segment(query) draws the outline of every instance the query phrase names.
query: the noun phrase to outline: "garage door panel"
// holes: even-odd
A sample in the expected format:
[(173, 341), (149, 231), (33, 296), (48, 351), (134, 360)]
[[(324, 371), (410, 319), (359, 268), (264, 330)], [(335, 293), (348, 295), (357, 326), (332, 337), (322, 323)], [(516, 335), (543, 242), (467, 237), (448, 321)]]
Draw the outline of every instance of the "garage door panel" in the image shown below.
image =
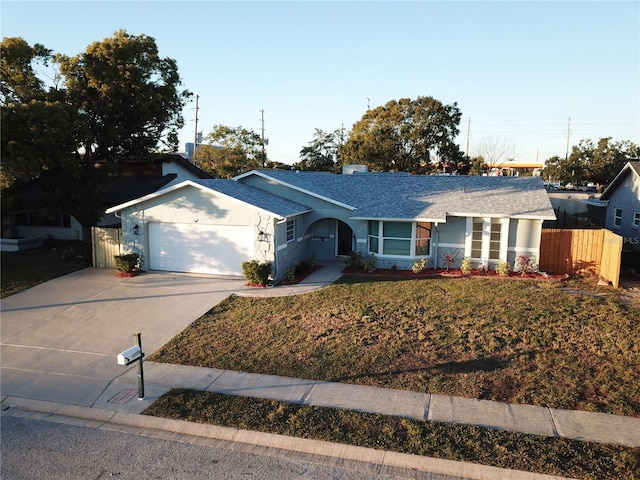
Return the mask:
[(226, 275), (242, 275), (242, 262), (254, 259), (254, 249), (252, 233), (252, 228), (247, 226), (153, 223), (149, 223), (149, 237), (150, 269), (159, 270)]

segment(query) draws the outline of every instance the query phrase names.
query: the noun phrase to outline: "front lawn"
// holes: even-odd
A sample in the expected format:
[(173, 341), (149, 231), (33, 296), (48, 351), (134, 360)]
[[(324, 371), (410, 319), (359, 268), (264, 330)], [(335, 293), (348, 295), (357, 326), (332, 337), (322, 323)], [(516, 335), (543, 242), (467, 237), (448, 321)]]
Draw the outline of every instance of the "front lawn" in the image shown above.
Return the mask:
[(369, 385), (569, 409), (579, 409), (638, 416), (640, 412), (640, 307), (619, 302), (609, 288), (585, 292), (586, 282), (570, 282), (477, 278), (404, 280), (346, 276), (339, 283), (319, 291), (300, 296), (269, 298), (230, 297), (191, 325), (148, 359), (153, 361)]

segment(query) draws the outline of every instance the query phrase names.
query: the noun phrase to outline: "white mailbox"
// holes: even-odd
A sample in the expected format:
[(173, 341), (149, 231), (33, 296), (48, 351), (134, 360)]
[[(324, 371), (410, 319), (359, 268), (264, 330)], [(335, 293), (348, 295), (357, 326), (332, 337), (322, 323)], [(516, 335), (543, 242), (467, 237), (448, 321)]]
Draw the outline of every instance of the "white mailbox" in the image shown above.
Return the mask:
[(128, 365), (137, 360), (141, 358), (142, 354), (140, 347), (136, 345), (120, 353), (117, 357), (117, 361), (119, 365)]

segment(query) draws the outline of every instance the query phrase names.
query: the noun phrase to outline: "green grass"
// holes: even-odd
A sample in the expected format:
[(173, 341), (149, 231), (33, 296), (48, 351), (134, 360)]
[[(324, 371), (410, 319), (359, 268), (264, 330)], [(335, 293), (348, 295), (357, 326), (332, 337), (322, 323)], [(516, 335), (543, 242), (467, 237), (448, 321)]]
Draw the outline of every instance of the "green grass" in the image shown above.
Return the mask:
[(640, 449), (636, 449), (499, 431), (478, 427), (427, 422), (342, 410), (289, 404), (276, 401), (227, 396), (213, 393), (179, 389), (173, 389), (145, 410), (144, 414), (244, 429), (333, 442), (459, 461), (464, 461), (512, 469), (587, 479), (640, 479)]
[(478, 278), (395, 280), (348, 276), (336, 285), (306, 295), (272, 298), (230, 297), (191, 325), (149, 358), (154, 361), (352, 383), (509, 402), (639, 416), (640, 410), (640, 307), (619, 302), (612, 289), (597, 290), (597, 295), (565, 292), (565, 288), (592, 289), (588, 283)]
[(90, 247), (77, 242), (56, 242), (55, 244), (41, 248), (17, 252), (1, 252), (1, 285), (0, 298), (4, 298), (54, 278), (91, 266), (91, 258)]

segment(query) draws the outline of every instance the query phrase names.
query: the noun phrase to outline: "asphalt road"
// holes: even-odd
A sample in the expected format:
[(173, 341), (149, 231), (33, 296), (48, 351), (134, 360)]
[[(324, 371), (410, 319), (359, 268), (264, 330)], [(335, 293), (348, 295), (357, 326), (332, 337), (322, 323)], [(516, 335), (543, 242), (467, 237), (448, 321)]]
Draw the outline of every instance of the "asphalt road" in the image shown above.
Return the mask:
[(37, 419), (3, 414), (0, 420), (1, 435), (0, 440), (1, 478), (17, 480), (131, 479), (193, 480), (198, 479), (252, 480), (286, 480), (290, 479), (337, 480), (388, 480), (394, 478), (418, 478), (426, 480), (455, 480), (459, 478), (398, 469), (389, 475), (370, 470), (377, 467), (367, 464), (351, 464), (349, 469), (335, 464), (340, 459), (308, 458), (292, 458), (290, 453), (276, 451), (256, 453), (241, 450), (251, 447), (221, 442), (217, 445), (200, 445), (109, 430), (83, 427)]

